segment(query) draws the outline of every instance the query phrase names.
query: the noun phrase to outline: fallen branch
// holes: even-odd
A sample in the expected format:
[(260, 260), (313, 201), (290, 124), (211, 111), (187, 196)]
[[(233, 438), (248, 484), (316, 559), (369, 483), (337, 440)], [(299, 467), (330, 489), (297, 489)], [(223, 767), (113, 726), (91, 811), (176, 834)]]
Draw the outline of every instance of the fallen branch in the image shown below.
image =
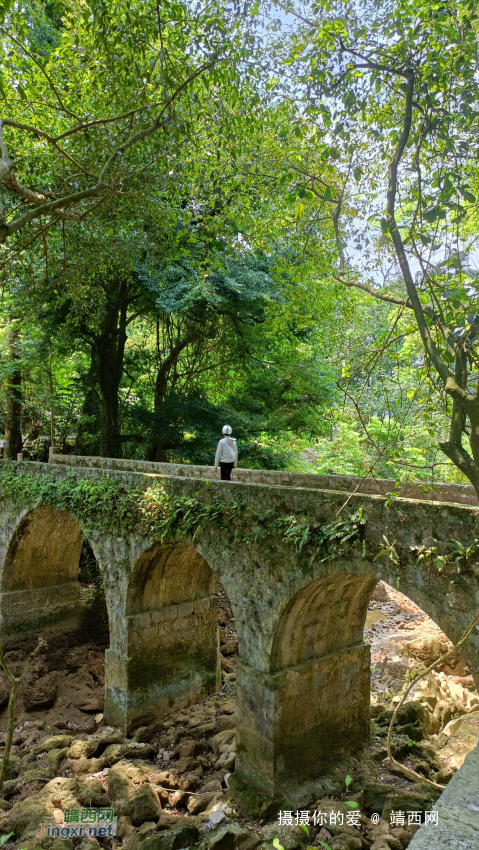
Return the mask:
[(470, 624), (457, 644), (456, 644), (442, 656), (431, 664), (427, 669), (412, 680), (403, 693), (398, 704), (395, 709), (392, 716), (388, 731), (387, 744), (387, 757), (386, 762), (393, 765), (407, 776), (416, 779), (429, 786), (441, 791), (445, 790), (445, 786), (439, 784), (427, 779), (413, 770), (404, 766), (393, 757), (392, 752), (392, 732), (400, 709), (404, 703), (406, 698), (417, 683), (424, 678), (438, 666), (443, 664), (459, 650), (466, 643), (474, 629), (479, 625), (479, 609)]

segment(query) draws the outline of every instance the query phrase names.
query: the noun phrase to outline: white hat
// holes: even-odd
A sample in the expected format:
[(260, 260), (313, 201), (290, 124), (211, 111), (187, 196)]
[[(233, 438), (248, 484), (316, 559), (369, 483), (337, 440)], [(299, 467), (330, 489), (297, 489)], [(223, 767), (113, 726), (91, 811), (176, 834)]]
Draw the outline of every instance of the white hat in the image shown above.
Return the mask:
[(224, 425), (222, 429), (222, 434), (225, 435), (231, 435), (232, 431), (232, 430), (231, 426), (227, 425)]

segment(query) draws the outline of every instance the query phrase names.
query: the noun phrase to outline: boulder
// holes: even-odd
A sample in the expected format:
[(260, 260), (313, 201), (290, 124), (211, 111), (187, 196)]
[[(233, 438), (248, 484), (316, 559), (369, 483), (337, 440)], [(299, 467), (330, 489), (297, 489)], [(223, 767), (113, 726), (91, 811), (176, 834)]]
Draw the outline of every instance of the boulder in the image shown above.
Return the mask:
[(149, 726), (138, 727), (133, 736), (133, 741), (141, 743), (150, 743), (155, 733), (154, 728)]
[(159, 818), (161, 811), (161, 806), (157, 797), (150, 785), (144, 784), (132, 793), (128, 805), (128, 814), (134, 826), (139, 826), (148, 821), (155, 821)]
[(235, 654), (238, 650), (238, 644), (236, 640), (232, 640), (227, 642), (221, 647), (221, 651), (222, 655), (230, 655)]
[(226, 673), (233, 673), (235, 670), (235, 665), (233, 661), (228, 658), (222, 656), (221, 659), (221, 670)]
[(14, 806), (10, 811), (8, 817), (8, 831), (14, 832), (16, 837), (21, 840), (28, 838), (33, 838), (38, 831), (39, 824), (45, 821), (46, 817), (50, 819), (51, 815), (35, 795), (24, 799)]
[(190, 795), (187, 805), (188, 812), (192, 815), (196, 815), (207, 810), (212, 805), (220, 801), (223, 797), (223, 791), (212, 791), (212, 792), (204, 794), (200, 796)]
[(45, 738), (35, 747), (33, 751), (36, 755), (54, 749), (68, 748), (73, 740), (73, 736), (69, 735), (56, 735)]
[(241, 850), (254, 850), (261, 842), (261, 837), (244, 826), (237, 823), (232, 823), (221, 827), (216, 831), (210, 833), (207, 838), (208, 845), (213, 850), (235, 850), (235, 848), (241, 848)]
[(444, 729), (442, 734), (446, 736), (446, 742), (444, 746), (438, 750), (438, 755), (441, 760), (448, 760), (448, 764), (450, 768), (456, 769), (461, 766), (469, 752), (473, 750), (479, 742), (479, 711), (475, 711), (456, 719), (450, 721)]
[(79, 739), (74, 739), (68, 750), (67, 755), (70, 759), (91, 758), (96, 752), (100, 742), (96, 739), (83, 740)]
[(25, 685), (23, 689), (23, 697), (24, 707), (27, 712), (48, 708), (52, 706), (56, 699), (58, 686), (58, 673), (52, 672), (38, 678), (35, 682), (30, 680)]
[(383, 582), (378, 582), (375, 588), (371, 597), (371, 601), (384, 602), (389, 602), (390, 598)]
[(284, 850), (297, 850), (297, 848), (301, 848), (307, 839), (306, 833), (299, 827), (283, 825), (279, 826), (275, 823), (269, 824), (262, 829), (264, 841), (269, 847), (273, 847), (273, 841), (277, 838)]
[(111, 800), (125, 799), (129, 799), (134, 789), (131, 772), (131, 766), (127, 763), (118, 763), (109, 769), (107, 781), (108, 794)]
[(199, 834), (198, 828), (190, 824), (183, 824), (174, 828), (149, 837), (141, 841), (137, 850), (181, 850), (192, 846), (198, 840)]

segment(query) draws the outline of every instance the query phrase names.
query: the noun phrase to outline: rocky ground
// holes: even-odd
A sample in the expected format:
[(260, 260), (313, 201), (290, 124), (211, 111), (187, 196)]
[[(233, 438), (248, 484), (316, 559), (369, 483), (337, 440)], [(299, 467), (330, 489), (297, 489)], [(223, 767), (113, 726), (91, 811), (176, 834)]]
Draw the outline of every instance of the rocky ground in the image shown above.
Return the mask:
[[(391, 822), (391, 812), (427, 811), (438, 793), (419, 782), (412, 782), (385, 764), (385, 742), (390, 715), (410, 671), (437, 659), (448, 646), (446, 637), (414, 604), (391, 588), (379, 585), (369, 609), (365, 635), (372, 648), (372, 743), (357, 757), (345, 758), (321, 778), (322, 793), (313, 800), (304, 800), (303, 809), (318, 810), (323, 816), (309, 826), (309, 838), (293, 816), (293, 825), (279, 825), (276, 812), (252, 819), (228, 801), (228, 781), (235, 764), (235, 665), (237, 654), (236, 634), (231, 609), (220, 585), (218, 589), (223, 685), (221, 691), (195, 706), (164, 719), (157, 726), (140, 729), (129, 739), (103, 724), (103, 647), (97, 643), (49, 648), (37, 657), (20, 696), (11, 762), (0, 805), (0, 834), (15, 833), (5, 847), (30, 850), (53, 846), (54, 850), (91, 850), (96, 847), (129, 850), (173, 850), (196, 845), (202, 850), (272, 850), (275, 837), (285, 850), (300, 850), (307, 845), (342, 850), (401, 850), (407, 846), (417, 826)], [(479, 699), (463, 661), (458, 658), (417, 687), (401, 711), (394, 739), (394, 756), (424, 776), (445, 784), (479, 739)], [(34, 839), (39, 824), (48, 819), (51, 824), (63, 822), (65, 809), (88, 807), (113, 808), (119, 824), (115, 839)], [(17, 648), (6, 656), (17, 674), (25, 663), (26, 651)], [(0, 682), (0, 701), (4, 707), (8, 691), (5, 681)], [(358, 805), (357, 825), (352, 825), (351, 806)], [(6, 710), (0, 716), (0, 729), (6, 729)]]

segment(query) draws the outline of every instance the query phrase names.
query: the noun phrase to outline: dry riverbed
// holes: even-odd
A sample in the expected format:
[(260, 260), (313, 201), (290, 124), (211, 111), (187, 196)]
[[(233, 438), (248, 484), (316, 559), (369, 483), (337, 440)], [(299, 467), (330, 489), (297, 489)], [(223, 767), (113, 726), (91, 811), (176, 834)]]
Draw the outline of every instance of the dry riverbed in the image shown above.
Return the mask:
[[(235, 667), (238, 646), (231, 609), (222, 589), (218, 586), (223, 689), (199, 704), (139, 730), (129, 739), (103, 724), (103, 652), (100, 646), (52, 647), (37, 659), (21, 696), (10, 769), (0, 802), (0, 834), (16, 833), (6, 848), (85, 850), (102, 847), (129, 850), (174, 850), (195, 845), (204, 850), (256, 850), (272, 850), (275, 836), (286, 850), (327, 844), (333, 850), (400, 850), (408, 846), (417, 825), (391, 824), (391, 813), (400, 810), (422, 812), (430, 809), (438, 793), (420, 782), (412, 782), (385, 763), (387, 725), (399, 693), (412, 670), (436, 660), (448, 647), (447, 639), (425, 614), (394, 589), (379, 584), (368, 613), (365, 636), (372, 648), (372, 742), (362, 753), (339, 761), (321, 780), (322, 793), (304, 802), (302, 809), (322, 811), (322, 823), (310, 821), (310, 836), (298, 825), (278, 825), (277, 812), (250, 818), (228, 800), (228, 782), (235, 763)], [(445, 784), (479, 739), (479, 700), (470, 676), (461, 659), (457, 659), (416, 688), (400, 715), (394, 740), (395, 758), (429, 778)], [(118, 820), (118, 833), (114, 839), (34, 839), (39, 824), (48, 818), (51, 824), (63, 822), (65, 809), (113, 808)], [(10, 663), (18, 673), (26, 659), (21, 650), (8, 654)], [(347, 801), (358, 804), (360, 814), (353, 826)], [(5, 704), (6, 684), (0, 681), (0, 698)], [(6, 710), (0, 716), (0, 730), (5, 730)]]

